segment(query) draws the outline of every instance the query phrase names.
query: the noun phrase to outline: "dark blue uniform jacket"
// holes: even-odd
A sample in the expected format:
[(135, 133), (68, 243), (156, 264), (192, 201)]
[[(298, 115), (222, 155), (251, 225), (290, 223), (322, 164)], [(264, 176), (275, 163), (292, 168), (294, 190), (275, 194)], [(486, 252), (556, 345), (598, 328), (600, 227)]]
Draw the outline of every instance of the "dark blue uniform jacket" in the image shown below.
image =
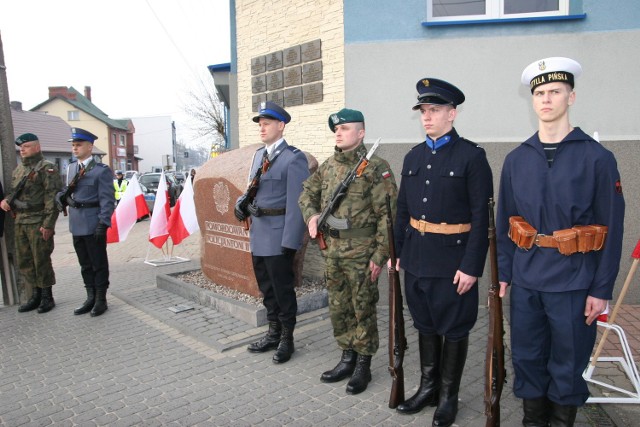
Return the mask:
[[(488, 203), (493, 194), (492, 174), (484, 150), (476, 144), (460, 137), (454, 129), (449, 133), (452, 140), (434, 153), (424, 142), (412, 148), (404, 159), (397, 208), (397, 216), (394, 229), (397, 256), (401, 259), (401, 267), (417, 277), (444, 278), (454, 276), (457, 270), (478, 277), (482, 275), (488, 247)], [(409, 224), (410, 217), (434, 223), (462, 224), (471, 223), (471, 232), (450, 235), (427, 233), (423, 235)]]
[[(502, 172), (497, 213), (497, 229), (500, 281), (539, 291), (558, 292), (587, 289), (592, 297), (610, 300), (619, 267), (621, 254), (625, 205), (620, 184), (620, 177), (613, 154), (577, 127), (564, 138), (558, 147), (552, 166), (548, 166), (547, 160), (537, 133), (506, 156)], [(534, 245), (529, 251), (517, 248), (507, 235), (509, 216), (523, 216), (539, 233), (548, 234), (577, 225), (599, 224), (608, 226), (608, 233), (603, 250), (584, 254), (578, 253), (568, 256), (563, 255), (553, 248), (539, 248)]]

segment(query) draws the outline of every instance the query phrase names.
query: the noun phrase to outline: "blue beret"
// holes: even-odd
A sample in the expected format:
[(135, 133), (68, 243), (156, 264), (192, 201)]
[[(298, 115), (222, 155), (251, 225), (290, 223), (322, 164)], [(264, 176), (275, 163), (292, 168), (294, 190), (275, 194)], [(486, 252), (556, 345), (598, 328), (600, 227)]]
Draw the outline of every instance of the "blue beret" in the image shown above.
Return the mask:
[(360, 111), (351, 109), (344, 108), (338, 112), (330, 115), (328, 121), (331, 131), (335, 133), (335, 126), (345, 123), (360, 122), (364, 123), (364, 116)]
[(452, 84), (442, 80), (434, 78), (426, 78), (419, 80), (416, 86), (418, 93), (418, 100), (412, 109), (415, 110), (419, 109), (422, 104), (452, 105), (455, 107), (461, 104), (465, 101), (465, 97), (462, 91)]
[(521, 77), (522, 84), (529, 86), (532, 94), (536, 87), (545, 84), (555, 82), (561, 82), (568, 83), (573, 89), (574, 85), (574, 78), (580, 76), (582, 72), (582, 68), (580, 64), (573, 59), (562, 57), (551, 57), (535, 61), (528, 65), (524, 70)]
[(93, 134), (90, 132), (80, 128), (72, 128), (71, 130), (72, 136), (70, 140), (69, 138), (69, 142), (80, 141), (87, 141), (93, 144), (94, 142), (98, 137)]
[(27, 133), (20, 135), (15, 141), (15, 145), (20, 146), (24, 143), (38, 140), (38, 138), (35, 134), (31, 133)]
[(281, 107), (277, 104), (271, 101), (261, 102), (260, 106), (259, 111), (257, 116), (253, 117), (254, 122), (258, 123), (260, 118), (268, 118), (278, 120), (288, 124), (292, 117)]

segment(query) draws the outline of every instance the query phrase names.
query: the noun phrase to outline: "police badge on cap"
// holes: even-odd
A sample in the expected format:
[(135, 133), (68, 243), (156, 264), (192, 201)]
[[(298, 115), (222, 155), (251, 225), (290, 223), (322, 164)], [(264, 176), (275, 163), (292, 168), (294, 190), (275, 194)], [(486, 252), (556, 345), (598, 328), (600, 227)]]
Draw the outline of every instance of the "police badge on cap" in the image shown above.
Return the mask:
[(418, 94), (418, 98), (417, 102), (412, 109), (415, 110), (419, 109), (421, 105), (426, 104), (447, 105), (451, 105), (454, 107), (461, 104), (465, 101), (465, 97), (462, 91), (452, 84), (443, 80), (434, 78), (423, 78), (417, 82), (416, 87)]
[(535, 61), (527, 66), (522, 73), (521, 80), (522, 84), (529, 86), (532, 94), (536, 87), (545, 84), (555, 82), (561, 82), (569, 84), (573, 89), (574, 85), (574, 79), (580, 76), (582, 72), (582, 67), (578, 62), (572, 59), (563, 57), (551, 57)]

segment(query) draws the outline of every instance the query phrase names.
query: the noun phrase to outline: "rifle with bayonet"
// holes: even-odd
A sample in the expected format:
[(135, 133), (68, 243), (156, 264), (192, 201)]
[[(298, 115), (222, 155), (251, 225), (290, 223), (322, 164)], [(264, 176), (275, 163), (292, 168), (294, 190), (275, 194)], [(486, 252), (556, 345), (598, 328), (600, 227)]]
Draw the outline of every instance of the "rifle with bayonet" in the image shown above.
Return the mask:
[[(378, 138), (367, 154), (361, 156), (357, 164), (347, 175), (334, 191), (329, 201), (319, 216), (317, 224), (317, 241), (321, 250), (325, 250), (327, 247), (324, 234), (328, 228), (332, 226), (332, 221), (341, 221), (331, 216), (337, 209), (344, 198), (350, 185), (356, 178), (361, 176), (368, 164), (373, 154), (379, 145), (381, 138)], [(335, 228), (347, 228), (347, 224), (336, 224)], [(345, 218), (344, 222), (348, 221)]]
[(396, 269), (397, 260), (395, 251), (393, 225), (390, 196), (386, 195), (387, 217), (387, 227), (389, 243), (390, 265), (388, 268), (389, 287), (389, 371), (392, 378), (392, 383), (389, 401), (389, 408), (395, 409), (399, 404), (404, 403), (404, 377), (403, 364), (404, 354), (407, 347), (407, 342), (405, 334), (403, 310), (403, 300), (401, 290), (399, 273)]
[(500, 400), (506, 375), (504, 360), (504, 343), (503, 338), (504, 334), (503, 321), (502, 301), (499, 295), (500, 288), (498, 274), (497, 248), (494, 213), (494, 202), (492, 197), (489, 201), (489, 226), (488, 231), (491, 274), (491, 281), (488, 294), (489, 318), (489, 326), (485, 365), (485, 392), (484, 397), (486, 421), (485, 427), (500, 427)]
[(34, 168), (32, 168), (29, 173), (24, 175), (18, 183), (15, 188), (13, 192), (10, 196), (6, 198), (7, 203), (11, 208), (10, 212), (13, 218), (15, 218), (16, 214), (15, 210), (20, 208), (18, 198), (22, 192), (28, 180), (32, 180), (36, 173)]
[(68, 185), (66, 190), (57, 194), (55, 199), (56, 205), (59, 211), (63, 213), (64, 217), (68, 215), (67, 210), (68, 203), (68, 199), (74, 192), (76, 187), (79, 180), (83, 177), (87, 170), (87, 168), (81, 168), (74, 176), (71, 181)]

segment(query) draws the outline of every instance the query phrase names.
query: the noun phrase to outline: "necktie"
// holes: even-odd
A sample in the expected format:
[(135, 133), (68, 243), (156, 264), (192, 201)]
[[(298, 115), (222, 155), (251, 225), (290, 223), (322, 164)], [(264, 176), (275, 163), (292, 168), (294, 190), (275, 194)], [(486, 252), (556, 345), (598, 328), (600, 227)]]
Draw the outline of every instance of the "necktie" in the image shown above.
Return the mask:
[(269, 159), (267, 150), (266, 148), (263, 154), (262, 169), (262, 173), (264, 174), (268, 170), (270, 162), (269, 163)]

